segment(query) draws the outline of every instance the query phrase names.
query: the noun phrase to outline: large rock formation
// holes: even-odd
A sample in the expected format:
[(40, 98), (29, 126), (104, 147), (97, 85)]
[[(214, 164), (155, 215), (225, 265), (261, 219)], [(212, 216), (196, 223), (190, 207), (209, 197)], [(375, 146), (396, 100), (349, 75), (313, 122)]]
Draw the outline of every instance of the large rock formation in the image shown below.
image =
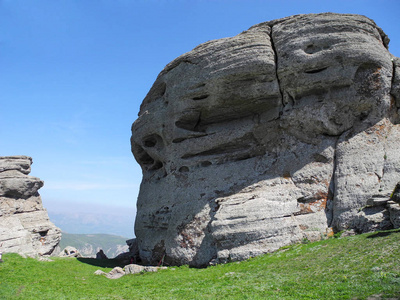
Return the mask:
[(38, 191), (44, 184), (40, 179), (32, 176), (28, 176), (31, 170), (32, 158), (25, 156), (9, 156), (7, 157), (0, 157), (0, 243), (2, 252), (13, 252), (31, 256), (51, 254), (61, 239), (61, 231), (49, 220), (47, 212), (43, 207), (41, 199)]
[(275, 250), (283, 246), (306, 239), (315, 240), (335, 230), (354, 229), (361, 232), (392, 227), (389, 209), (373, 200), (379, 198), (387, 199), (400, 177), (400, 129), (399, 122), (400, 92), (400, 61), (388, 52), (388, 36), (372, 21), (365, 16), (327, 13), (295, 16), (259, 24), (234, 37), (210, 41), (179, 57), (165, 67), (142, 103), (138, 118), (132, 126), (132, 152), (144, 171), (138, 200), (135, 230), (141, 258), (147, 263), (156, 263), (164, 257), (165, 263), (201, 266), (209, 263), (243, 259)]

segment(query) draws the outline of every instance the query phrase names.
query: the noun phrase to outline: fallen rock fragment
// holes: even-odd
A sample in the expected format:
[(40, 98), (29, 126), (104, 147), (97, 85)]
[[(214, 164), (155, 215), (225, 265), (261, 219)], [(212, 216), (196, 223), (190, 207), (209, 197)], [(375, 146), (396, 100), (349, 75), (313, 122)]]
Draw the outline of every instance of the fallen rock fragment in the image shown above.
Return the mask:
[(110, 272), (106, 274), (106, 277), (110, 279), (117, 279), (125, 275), (125, 274), (124, 270), (120, 267), (116, 267), (114, 268), (110, 271)]
[(54, 262), (54, 260), (53, 260), (48, 257), (44, 256), (41, 256), (36, 259), (39, 261), (50, 262)]
[(94, 273), (94, 275), (106, 275), (107, 273), (101, 270), (96, 270)]
[(137, 274), (147, 272), (157, 272), (158, 270), (167, 269), (167, 267), (144, 266), (143, 266), (135, 264), (128, 264), (130, 265), (126, 265), (124, 268), (118, 267), (116, 267), (108, 273), (106, 273), (103, 271), (99, 270), (95, 271), (94, 275), (104, 275), (108, 278), (112, 279), (116, 279), (128, 274)]

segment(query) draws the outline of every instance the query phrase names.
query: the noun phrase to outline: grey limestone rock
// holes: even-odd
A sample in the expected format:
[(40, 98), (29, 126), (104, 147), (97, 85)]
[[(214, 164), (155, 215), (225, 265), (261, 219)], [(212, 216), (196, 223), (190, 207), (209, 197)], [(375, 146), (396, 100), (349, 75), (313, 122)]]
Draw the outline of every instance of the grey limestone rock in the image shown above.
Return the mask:
[(0, 240), (3, 252), (13, 252), (30, 256), (51, 254), (60, 241), (61, 235), (61, 231), (49, 220), (47, 212), (43, 207), (42, 203), (38, 190), (45, 184), (38, 178), (28, 175), (31, 169), (32, 158), (25, 156), (9, 156), (7, 157), (0, 157)]
[(94, 273), (94, 275), (100, 275), (98, 276), (103, 275), (107, 275), (107, 273), (101, 270), (96, 270)]
[(129, 264), (124, 267), (124, 270), (126, 274), (136, 274), (144, 272), (156, 272), (161, 269), (168, 269), (165, 267), (147, 266), (144, 266), (135, 264)]
[(144, 171), (137, 206), (135, 229), (140, 256), (144, 263), (156, 264), (163, 258), (167, 264), (188, 264), (197, 266), (243, 259), (272, 251), (304, 239), (318, 240), (335, 230), (372, 230), (391, 225), (387, 208), (373, 208), (373, 215), (360, 211), (373, 196), (392, 189), (400, 179), (400, 157), (397, 151), (400, 139), (399, 114), (399, 61), (388, 52), (388, 38), (372, 20), (363, 16), (326, 13), (294, 16), (256, 25), (234, 37), (206, 42), (168, 64), (160, 73), (141, 106), (138, 119), (132, 125), (131, 151)]
[[(117, 279), (125, 275), (125, 274), (124, 270), (120, 267), (115, 267), (108, 273), (106, 273), (106, 277), (110, 279)], [(95, 274), (98, 275), (100, 274)]]
[(145, 272), (156, 272), (161, 269), (168, 269), (165, 267), (143, 266), (141, 265), (134, 264), (130, 264), (123, 267), (125, 268), (117, 267), (113, 268), (109, 273), (105, 273), (104, 271), (100, 270), (95, 271), (93, 275), (104, 275), (109, 279), (117, 279), (125, 275), (130, 274), (137, 274)]

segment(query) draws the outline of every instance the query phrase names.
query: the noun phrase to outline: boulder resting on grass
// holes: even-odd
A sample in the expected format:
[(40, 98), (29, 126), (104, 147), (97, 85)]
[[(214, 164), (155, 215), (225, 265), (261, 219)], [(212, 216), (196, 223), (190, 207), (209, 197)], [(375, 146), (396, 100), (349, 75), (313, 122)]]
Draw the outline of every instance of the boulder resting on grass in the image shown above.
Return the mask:
[(325, 13), (321, 14), (298, 15), (257, 24), (236, 36), (207, 42), (173, 60), (162, 70), (141, 105), (138, 118), (132, 125), (131, 151), (144, 172), (138, 199), (135, 231), (140, 257), (145, 264), (156, 264), (163, 259), (170, 265), (204, 266), (213, 263), (241, 260), (272, 251), (303, 240), (319, 240), (333, 232), (353, 229), (358, 232), (394, 228), (387, 206), (365, 207), (372, 197), (389, 195), (400, 178), (400, 116), (400, 60), (388, 51), (389, 38), (370, 18), (358, 15)]

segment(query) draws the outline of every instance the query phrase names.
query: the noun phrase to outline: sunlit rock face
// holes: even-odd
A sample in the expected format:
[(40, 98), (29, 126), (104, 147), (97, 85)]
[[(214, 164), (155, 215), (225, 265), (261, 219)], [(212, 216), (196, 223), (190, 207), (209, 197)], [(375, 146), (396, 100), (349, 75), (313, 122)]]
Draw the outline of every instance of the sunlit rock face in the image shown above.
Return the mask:
[(367, 201), (374, 197), (387, 197), (399, 179), (400, 158), (396, 150), (399, 146), (400, 136), (398, 109), (400, 105), (399, 60), (388, 52), (388, 38), (372, 20), (360, 15), (316, 14), (293, 16), (256, 25), (234, 37), (210, 41), (179, 57), (165, 67), (142, 103), (138, 118), (132, 126), (132, 152), (144, 172), (138, 200), (135, 231), (142, 260), (147, 263), (157, 263), (163, 258), (166, 263), (202, 266), (211, 263), (243, 259), (276, 250), (283, 246), (307, 239), (316, 240), (328, 235), (334, 230), (353, 228), (361, 232), (392, 226), (386, 206), (366, 207)]
[(61, 239), (61, 231), (50, 221), (46, 210), (42, 205), (42, 201), (38, 191), (43, 185), (43, 181), (38, 178), (28, 175), (31, 170), (32, 158), (25, 156), (8, 156), (4, 157), (0, 157), (0, 252), (12, 252), (31, 256), (52, 254)]

